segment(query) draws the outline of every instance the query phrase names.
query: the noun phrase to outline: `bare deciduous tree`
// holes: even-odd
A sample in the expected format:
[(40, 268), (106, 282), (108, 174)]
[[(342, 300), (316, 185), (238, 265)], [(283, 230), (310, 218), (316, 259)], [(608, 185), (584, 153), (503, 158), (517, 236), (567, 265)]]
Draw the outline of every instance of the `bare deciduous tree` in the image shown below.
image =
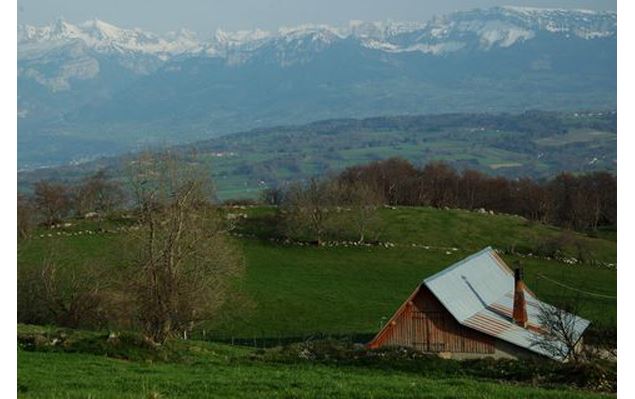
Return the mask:
[(581, 337), (579, 325), (581, 321), (576, 315), (578, 308), (575, 301), (568, 301), (557, 306), (553, 306), (545, 304), (541, 306), (538, 317), (542, 331), (534, 337), (532, 345), (537, 347), (557, 358), (564, 360), (575, 361), (580, 360), (581, 348)]
[(108, 320), (108, 309), (106, 305), (106, 293), (113, 280), (113, 274), (106, 267), (92, 263), (88, 265), (80, 262), (73, 262), (62, 257), (59, 243), (52, 241), (50, 246), (40, 264), (18, 263), (18, 318), (19, 322), (47, 324), (52, 323), (61, 326), (74, 328), (83, 327), (97, 328), (106, 324)]
[(508, 179), (501, 176), (491, 176), (469, 169), (458, 172), (450, 165), (442, 162), (432, 162), (422, 167), (415, 168), (410, 162), (397, 158), (350, 167), (342, 171), (337, 178), (340, 182), (350, 184), (363, 181), (383, 196), (384, 202), (393, 205), (447, 207), (458, 207), (466, 209), (484, 209), (498, 212), (518, 214), (534, 221), (539, 221), (582, 230), (591, 229), (595, 230), (601, 226), (614, 226), (616, 222), (616, 177), (606, 172), (599, 172), (583, 175), (563, 173), (548, 181), (541, 181), (528, 178)]
[(261, 194), (261, 200), (264, 204), (271, 205), (279, 206), (283, 204), (285, 192), (282, 188), (278, 188), (274, 187), (275, 188), (271, 188), (264, 190)]
[(240, 274), (243, 269), (242, 259), (227, 239), (222, 221), (209, 201), (212, 193), (211, 185), (204, 172), (190, 163), (179, 161), (173, 154), (144, 155), (136, 161), (132, 177), (132, 181), (136, 196), (138, 215), (141, 227), (132, 243), (134, 257), (129, 275), (131, 295), (135, 303), (135, 315), (147, 336), (155, 342), (161, 343), (171, 336), (180, 335), (192, 328), (195, 323), (211, 319), (224, 301), (231, 284), (231, 278)]
[(17, 200), (17, 232), (18, 238), (22, 239), (29, 238), (31, 234), (36, 222), (34, 212), (34, 207), (32, 201), (27, 197), (18, 193)]
[(107, 212), (111, 211), (121, 204), (124, 196), (123, 191), (117, 183), (110, 181), (104, 171), (100, 171), (88, 177), (83, 180), (77, 189), (76, 200), (76, 206), (78, 214), (84, 214), (91, 211), (102, 212)]
[(449, 165), (443, 162), (430, 162), (421, 171), (421, 178), (427, 193), (426, 203), (434, 207), (450, 206), (451, 207), (455, 206), (458, 188), (458, 175), (454, 169)]
[(370, 236), (375, 240), (379, 233), (379, 227), (382, 221), (377, 211), (382, 204), (382, 196), (374, 189), (364, 182), (355, 182), (351, 184), (339, 184), (337, 190), (339, 193), (337, 201), (347, 208), (348, 217), (345, 218), (345, 222), (350, 225), (350, 229), (356, 233), (358, 242), (362, 243)]
[(72, 196), (68, 187), (60, 183), (56, 183), (44, 181), (38, 181), (34, 187), (34, 202), (37, 208), (42, 214), (47, 225), (51, 225), (68, 215), (72, 208)]
[(313, 178), (306, 184), (296, 184), (291, 186), (285, 196), (285, 201), (283, 207), (285, 215), (287, 231), (292, 234), (307, 234), (313, 238), (318, 245), (321, 245), (325, 237), (331, 219), (334, 214), (333, 209), (336, 202), (332, 182), (325, 180), (320, 180)]

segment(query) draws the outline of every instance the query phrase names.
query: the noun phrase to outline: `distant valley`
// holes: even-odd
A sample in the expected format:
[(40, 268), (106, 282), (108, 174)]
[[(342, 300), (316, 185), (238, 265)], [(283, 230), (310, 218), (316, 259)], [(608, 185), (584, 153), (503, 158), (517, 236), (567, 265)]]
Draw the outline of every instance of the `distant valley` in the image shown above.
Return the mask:
[[(575, 112), (611, 112), (616, 106), (616, 13), (607, 12), (501, 7), (450, 14), (425, 22), (352, 23), (345, 27), (315, 25), (281, 29), (277, 32), (251, 31), (219, 32), (212, 38), (202, 39), (187, 30), (161, 36), (135, 29), (122, 29), (98, 20), (76, 25), (60, 20), (46, 27), (20, 26), (18, 34), (18, 167), (24, 171), (44, 166), (80, 163), (156, 145), (173, 145), (209, 139), (236, 132), (331, 119), (450, 113), (520, 113), (536, 109)], [(297, 173), (302, 175), (391, 154), (420, 159), (439, 157), (470, 163), (476, 160), (497, 173), (547, 173), (560, 156), (548, 160), (536, 159), (541, 150), (548, 158), (557, 149), (576, 159), (576, 170), (585, 162), (611, 169), (613, 153), (600, 151), (613, 137), (577, 130), (564, 138), (541, 137), (524, 142), (520, 158), (516, 156), (515, 139), (505, 143), (508, 133), (494, 132), (468, 149), (459, 137), (467, 131), (419, 134), (392, 128), (380, 138), (363, 136), (371, 147), (357, 148), (354, 140), (335, 131), (330, 156), (342, 158), (315, 161), (309, 151), (299, 167), (297, 153), (289, 166), (272, 173), (270, 159), (257, 157), (282, 149), (268, 135), (230, 135), (213, 142), (250, 159), (241, 176), (257, 176), (267, 184)], [(219, 171), (232, 180), (240, 161), (218, 155)], [(352, 148), (338, 147), (351, 140)], [(527, 142), (536, 147), (527, 154)], [(438, 143), (456, 143), (452, 148)]]
[[(495, 176), (549, 178), (563, 171), (578, 173), (605, 171), (616, 173), (617, 135), (617, 114), (612, 111), (574, 112), (541, 112), (536, 111), (519, 114), (451, 114), (328, 120), (304, 125), (286, 126), (253, 130), (172, 148), (187, 155), (196, 154), (192, 159), (205, 165), (213, 176), (220, 199), (241, 198), (257, 198), (264, 188), (283, 186), (290, 182), (339, 171), (346, 167), (394, 157), (402, 157), (418, 165), (434, 161), (445, 161), (459, 169), (472, 168)], [(117, 157), (108, 157), (74, 166), (64, 166), (19, 173), (20, 188), (26, 191), (39, 179), (48, 179), (72, 181), (101, 170), (125, 183), (127, 166), (134, 154)]]

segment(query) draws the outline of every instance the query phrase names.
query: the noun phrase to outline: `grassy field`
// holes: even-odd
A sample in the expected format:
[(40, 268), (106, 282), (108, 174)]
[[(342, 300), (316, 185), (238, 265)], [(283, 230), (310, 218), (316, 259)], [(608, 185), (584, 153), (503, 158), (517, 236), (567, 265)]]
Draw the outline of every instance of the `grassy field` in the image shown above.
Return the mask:
[[(275, 210), (271, 208), (252, 208), (230, 212), (248, 212), (247, 223), (236, 229), (244, 236), (237, 239), (244, 250), (247, 267), (246, 276), (236, 285), (245, 300), (228, 302), (217, 319), (201, 327), (199, 333), (222, 339), (281, 339), (300, 338), (315, 334), (359, 336), (361, 340), (369, 338), (423, 279), (486, 246), (528, 254), (544, 240), (560, 236), (562, 231), (554, 227), (529, 223), (520, 217), (500, 215), (485, 215), (457, 210), (441, 210), (429, 208), (399, 208), (382, 210), (383, 225), (380, 237), (381, 241), (393, 243), (395, 247), (309, 247), (270, 242), (267, 238), (272, 234), (270, 220)], [(549, 302), (557, 302), (565, 298), (577, 297), (581, 305), (581, 314), (597, 324), (616, 325), (616, 299), (577, 294), (539, 276), (544, 276), (561, 284), (609, 297), (616, 295), (616, 271), (603, 266), (583, 264), (571, 265), (552, 259), (514, 255), (502, 255), (509, 265), (519, 262), (526, 268), (526, 283), (540, 297)], [(39, 264), (46, 253), (53, 252), (63, 262), (70, 264), (116, 264), (121, 261), (120, 251), (126, 240), (126, 232), (87, 234), (98, 227), (96, 223), (80, 221), (62, 232), (40, 232), (29, 242), (22, 244), (19, 249), (19, 262)], [(594, 261), (605, 264), (616, 264), (616, 243), (608, 233), (606, 238), (594, 238), (570, 232), (571, 237), (584, 243)], [(115, 231), (122, 221), (102, 223), (103, 230)], [(568, 256), (578, 256), (574, 247), (566, 249)]]
[[(230, 334), (237, 337), (265, 337), (306, 336), (312, 333), (341, 334), (371, 334), (377, 331), (381, 323), (385, 321), (422, 280), (466, 256), (467, 252), (457, 251), (447, 255), (445, 251), (405, 248), (311, 248), (283, 247), (247, 241), (244, 245), (249, 267), (242, 287), (253, 301), (253, 307), (232, 310), (230, 305), (223, 320), (209, 328), (221, 334)], [(564, 283), (576, 287), (593, 287), (594, 292), (615, 294), (616, 272), (588, 266), (563, 266), (556, 262), (523, 258), (527, 284), (542, 298), (548, 301), (558, 300), (568, 294), (559, 287), (538, 278), (538, 272)], [(614, 324), (616, 315), (616, 300), (591, 298), (583, 302), (582, 315), (598, 323)], [(505, 256), (505, 260), (511, 263), (519, 258)]]
[[(421, 373), (400, 369), (294, 362), (287, 364), (258, 360), (256, 355), (263, 350), (252, 347), (272, 346), (322, 337), (344, 337), (355, 342), (367, 342), (405, 298), (424, 278), (489, 245), (502, 250), (528, 254), (543, 241), (561, 236), (563, 231), (554, 227), (530, 223), (519, 217), (427, 208), (384, 208), (380, 213), (383, 223), (379, 239), (390, 246), (303, 246), (272, 241), (271, 218), (275, 216), (275, 208), (228, 208), (223, 212), (246, 213), (248, 217), (234, 229), (235, 239), (243, 249), (247, 267), (246, 275), (235, 284), (241, 300), (228, 302), (215, 320), (199, 327), (192, 336), (206, 341), (189, 341), (180, 348), (186, 355), (170, 361), (140, 357), (108, 358), (98, 351), (60, 351), (53, 348), (42, 352), (18, 349), (18, 396), (26, 398), (196, 398), (200, 397), (351, 398), (511, 398), (592, 398), (604, 395), (557, 386), (548, 388), (455, 375)], [(101, 266), (121, 262), (131, 219), (120, 218), (101, 221), (72, 220), (69, 227), (52, 230), (38, 230), (32, 239), (18, 244), (19, 265), (39, 265), (49, 253), (63, 264)], [(583, 243), (596, 264), (570, 265), (557, 260), (533, 256), (502, 255), (507, 263), (521, 262), (525, 267), (527, 285), (543, 299), (553, 301), (578, 295), (540, 278), (539, 273), (565, 285), (611, 297), (616, 294), (616, 270), (601, 265), (616, 264), (616, 233), (605, 231), (590, 237), (583, 234), (567, 232), (573, 239)], [(581, 295), (581, 313), (595, 324), (613, 326), (616, 322), (616, 300)], [(575, 245), (564, 248), (566, 256), (577, 256)], [(251, 347), (229, 345), (230, 340)]]
[(591, 129), (582, 129), (569, 132), (567, 134), (543, 138), (536, 140), (536, 144), (543, 146), (563, 146), (576, 143), (598, 142), (616, 140), (616, 136), (606, 132), (590, 130)]
[[(80, 335), (76, 343), (65, 350), (50, 348), (42, 351), (18, 349), (18, 397), (27, 398), (237, 398), (269, 397), (274, 398), (491, 398), (597, 398), (611, 395), (580, 391), (560, 385), (546, 389), (519, 383), (505, 382), (485, 378), (445, 375), (443, 364), (455, 370), (460, 362), (438, 359), (439, 366), (424, 372), (412, 368), (383, 366), (322, 364), (301, 359), (284, 363), (272, 361), (266, 356), (267, 352), (243, 347), (197, 341), (173, 341), (162, 350), (172, 358), (160, 360), (149, 360), (150, 349), (144, 353), (135, 348), (136, 354), (129, 359), (125, 344), (113, 344), (113, 348), (121, 345), (118, 356), (90, 353), (92, 346), (84, 344), (82, 349), (76, 344), (87, 340), (94, 344), (99, 336), (104, 342), (107, 335), (67, 331), (71, 337)], [(18, 334), (24, 334), (24, 330), (35, 331), (34, 327), (19, 325)]]
[(283, 398), (491, 398), (596, 398), (611, 396), (564, 389), (542, 389), (519, 385), (457, 378), (439, 379), (403, 372), (395, 372), (311, 365), (277, 365), (243, 363), (234, 359), (243, 351), (234, 347), (218, 346), (212, 358), (193, 364), (164, 363), (156, 364), (118, 360), (95, 355), (56, 353), (18, 352), (18, 371), (19, 397), (26, 398), (248, 398), (262, 397)]

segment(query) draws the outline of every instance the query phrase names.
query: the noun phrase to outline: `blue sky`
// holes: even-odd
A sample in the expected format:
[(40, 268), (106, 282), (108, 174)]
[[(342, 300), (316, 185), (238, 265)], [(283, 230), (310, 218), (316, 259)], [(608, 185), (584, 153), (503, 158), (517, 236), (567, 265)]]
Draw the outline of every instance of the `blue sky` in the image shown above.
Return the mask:
[(343, 25), (354, 19), (369, 21), (383, 20), (424, 21), (436, 15), (442, 15), (453, 11), (500, 5), (516, 5), (553, 8), (581, 8), (599, 10), (616, 10), (616, 0), (506, 0), (447, 0), (443, 1), (411, 0), (321, 0), (317, 1), (299, 0), (132, 0), (18, 0), (18, 22), (37, 25), (47, 24), (60, 16), (75, 24), (95, 17), (122, 27), (137, 27), (159, 33), (186, 28), (207, 36), (218, 28), (230, 30), (259, 28), (272, 30), (282, 26), (296, 25), (304, 23), (322, 23), (336, 25)]

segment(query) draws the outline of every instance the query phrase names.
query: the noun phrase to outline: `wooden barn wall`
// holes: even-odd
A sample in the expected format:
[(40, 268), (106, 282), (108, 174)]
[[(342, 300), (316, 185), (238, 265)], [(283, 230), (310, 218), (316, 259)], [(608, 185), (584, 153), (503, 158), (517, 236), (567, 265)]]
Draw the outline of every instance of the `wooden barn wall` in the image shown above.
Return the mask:
[(409, 302), (405, 306), (402, 313), (392, 320), (391, 324), (377, 340), (373, 346), (395, 345), (400, 346), (409, 346), (425, 352), (443, 352), (466, 353), (491, 354), (495, 352), (494, 338), (479, 332), (460, 325), (426, 287), (422, 286), (416, 296)]

